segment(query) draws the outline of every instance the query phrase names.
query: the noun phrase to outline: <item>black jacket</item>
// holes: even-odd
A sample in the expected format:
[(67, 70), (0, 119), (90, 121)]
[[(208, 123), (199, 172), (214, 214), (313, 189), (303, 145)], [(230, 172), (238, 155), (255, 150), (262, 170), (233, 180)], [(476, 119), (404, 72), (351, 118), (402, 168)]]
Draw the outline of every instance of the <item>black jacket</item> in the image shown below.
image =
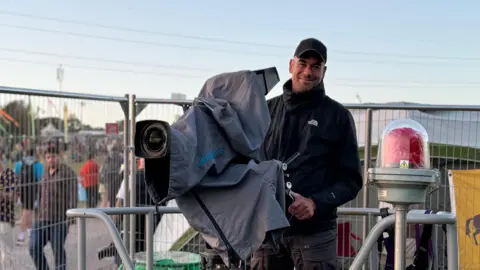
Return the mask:
[[(338, 207), (354, 199), (362, 188), (362, 176), (354, 121), (348, 109), (339, 103), (326, 96), (323, 84), (308, 92), (294, 94), (291, 90), (291, 80), (284, 84), (284, 94), (268, 101), (269, 108), (272, 121), (263, 145), (263, 153), (267, 159), (275, 159), (285, 162), (297, 152), (299, 156), (288, 165), (285, 176), (285, 181), (291, 182), (293, 191), (305, 197), (312, 198), (316, 205), (316, 210), (314, 216), (307, 220), (301, 221), (292, 216), (287, 211), (287, 217), (291, 219), (291, 227), (289, 231), (292, 234), (307, 234), (335, 228)], [(293, 202), (287, 197), (287, 208)]]

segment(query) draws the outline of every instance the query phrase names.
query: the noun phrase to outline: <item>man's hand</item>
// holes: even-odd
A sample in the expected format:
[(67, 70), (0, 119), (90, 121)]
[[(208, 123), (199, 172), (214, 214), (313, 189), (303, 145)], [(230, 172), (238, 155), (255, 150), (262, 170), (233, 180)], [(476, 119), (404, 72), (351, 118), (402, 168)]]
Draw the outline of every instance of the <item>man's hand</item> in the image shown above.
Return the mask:
[(314, 214), (316, 206), (312, 199), (306, 198), (299, 194), (292, 192), (292, 194), (294, 198), (294, 202), (292, 203), (288, 209), (288, 212), (293, 215), (298, 219), (301, 220), (305, 220), (311, 218)]

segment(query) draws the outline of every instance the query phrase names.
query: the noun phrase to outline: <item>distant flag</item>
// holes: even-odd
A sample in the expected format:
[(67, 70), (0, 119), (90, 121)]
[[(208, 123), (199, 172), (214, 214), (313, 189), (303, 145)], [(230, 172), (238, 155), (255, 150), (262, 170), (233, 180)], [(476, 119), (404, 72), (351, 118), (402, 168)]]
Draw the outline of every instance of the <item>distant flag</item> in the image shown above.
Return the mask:
[(20, 126), (18, 122), (11, 116), (3, 110), (1, 108), (0, 110), (0, 114), (4, 117), (9, 121), (14, 123), (14, 125), (18, 127)]

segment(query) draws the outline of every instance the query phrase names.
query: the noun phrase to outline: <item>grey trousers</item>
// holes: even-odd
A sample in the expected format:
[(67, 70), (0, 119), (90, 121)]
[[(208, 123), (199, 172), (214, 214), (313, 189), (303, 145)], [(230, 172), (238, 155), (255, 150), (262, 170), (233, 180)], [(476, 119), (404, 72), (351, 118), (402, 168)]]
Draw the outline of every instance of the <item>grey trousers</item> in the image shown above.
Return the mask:
[(276, 252), (272, 246), (264, 245), (254, 253), (251, 262), (251, 270), (293, 270), (295, 267), (295, 270), (332, 270), (337, 269), (336, 247), (337, 241), (337, 229), (308, 235), (296, 236), (285, 236), (281, 247), (280, 252)]

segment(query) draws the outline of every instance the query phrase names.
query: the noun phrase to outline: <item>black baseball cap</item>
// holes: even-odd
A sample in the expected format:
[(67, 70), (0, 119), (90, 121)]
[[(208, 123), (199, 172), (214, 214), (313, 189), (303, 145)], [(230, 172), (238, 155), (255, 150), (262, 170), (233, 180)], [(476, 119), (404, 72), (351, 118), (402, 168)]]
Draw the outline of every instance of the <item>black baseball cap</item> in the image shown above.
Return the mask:
[(301, 58), (304, 54), (309, 53), (313, 53), (317, 54), (325, 63), (327, 60), (327, 49), (325, 45), (320, 41), (314, 38), (309, 38), (302, 40), (296, 48), (294, 56), (297, 57)]

